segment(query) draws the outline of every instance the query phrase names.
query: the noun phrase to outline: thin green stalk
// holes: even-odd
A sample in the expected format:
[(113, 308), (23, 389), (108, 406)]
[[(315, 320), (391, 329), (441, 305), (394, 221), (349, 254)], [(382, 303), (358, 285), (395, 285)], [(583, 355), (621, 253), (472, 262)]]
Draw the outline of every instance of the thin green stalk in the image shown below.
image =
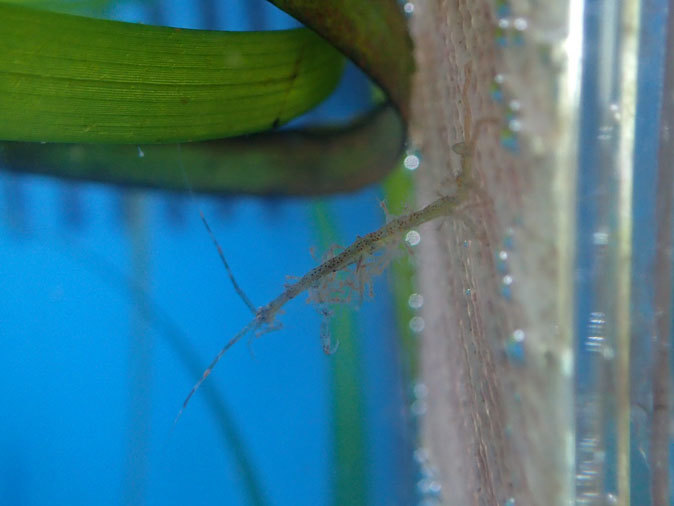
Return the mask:
[[(331, 362), (329, 367), (332, 397), (332, 433), (333, 455), (332, 472), (330, 477), (332, 487), (331, 504), (356, 506), (368, 504), (368, 470), (366, 446), (366, 424), (363, 393), (363, 371), (361, 367), (358, 333), (353, 310), (343, 304), (330, 309), (330, 322), (323, 323), (329, 325), (328, 348), (331, 335), (335, 342), (339, 343), (339, 352)], [(319, 245), (322, 250), (327, 250), (331, 245), (339, 242), (338, 232), (329, 206), (320, 201), (313, 205), (312, 215), (318, 229)]]

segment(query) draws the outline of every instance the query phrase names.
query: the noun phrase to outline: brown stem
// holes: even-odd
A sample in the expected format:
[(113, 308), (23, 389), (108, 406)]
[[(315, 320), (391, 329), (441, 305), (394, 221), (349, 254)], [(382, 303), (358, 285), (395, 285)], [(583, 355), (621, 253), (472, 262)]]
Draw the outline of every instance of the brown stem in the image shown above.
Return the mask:
[[(670, 488), (669, 479), (669, 442), (670, 390), (671, 277), (672, 225), (672, 191), (674, 180), (671, 162), (674, 158), (674, 144), (670, 133), (674, 128), (674, 97), (666, 91), (663, 96), (660, 132), (660, 145), (658, 157), (656, 205), (656, 220), (657, 226), (655, 272), (655, 335), (653, 369), (653, 406), (650, 457), (652, 505), (657, 506), (669, 505)], [(671, 90), (674, 85), (674, 67), (672, 63), (674, 44), (674, 0), (670, 0), (670, 11), (668, 23), (667, 52), (664, 89)]]

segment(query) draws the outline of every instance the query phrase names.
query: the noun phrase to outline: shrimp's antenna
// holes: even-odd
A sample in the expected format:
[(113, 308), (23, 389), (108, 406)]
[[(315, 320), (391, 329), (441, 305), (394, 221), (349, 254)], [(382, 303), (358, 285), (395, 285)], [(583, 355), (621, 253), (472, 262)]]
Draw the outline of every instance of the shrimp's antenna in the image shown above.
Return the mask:
[(220, 258), (225, 268), (232, 285), (237, 294), (250, 310), (252, 314), (256, 314), (257, 310), (255, 306), (239, 285), (235, 278), (231, 269), (225, 257), (222, 249), (208, 223), (202, 210), (199, 209), (201, 219), (213, 243), (217, 249)]
[(199, 380), (193, 387), (185, 399), (182, 406), (174, 420), (174, 426), (175, 426), (186, 408), (190, 400), (203, 383), (226, 352), (235, 344), (244, 337), (247, 333), (260, 324), (259, 320), (257, 318), (252, 320), (227, 342), (204, 371), (201, 378)]
[(245, 293), (236, 280), (222, 249), (206, 218), (204, 213), (198, 203), (191, 184), (188, 178), (183, 162), (181, 145), (177, 144), (179, 153), (178, 159), (184, 183), (189, 193), (191, 200), (197, 204), (201, 220), (218, 252), (218, 254), (224, 266), (230, 281), (237, 294), (249, 309), (254, 316), (257, 311), (256, 307)]

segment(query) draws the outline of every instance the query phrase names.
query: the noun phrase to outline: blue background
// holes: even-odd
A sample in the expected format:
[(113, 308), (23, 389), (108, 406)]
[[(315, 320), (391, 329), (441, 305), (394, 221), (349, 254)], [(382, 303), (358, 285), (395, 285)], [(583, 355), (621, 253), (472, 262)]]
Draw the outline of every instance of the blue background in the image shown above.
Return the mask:
[[(174, 429), (173, 420), (195, 379), (168, 340), (183, 339), (198, 356), (202, 370), (227, 339), (251, 318), (232, 289), (212, 243), (199, 218), (199, 209), (204, 212), (245, 292), (259, 306), (280, 293), (288, 275), (300, 275), (315, 265), (309, 249), (318, 245), (312, 199), (207, 198), (150, 191), (129, 191), (101, 185), (65, 183), (51, 179), (0, 173), (0, 281), (0, 399), (0, 505), (206, 504), (247, 504), (243, 479), (230, 447), (225, 442), (202, 391), (198, 392)], [(319, 338), (320, 316), (300, 298), (288, 305), (281, 330), (237, 346), (226, 355), (207, 382), (220, 393), (268, 504), (318, 505), (331, 503), (334, 457), (332, 447), (330, 357), (323, 355)], [(405, 413), (405, 395), (397, 358), (397, 339), (385, 278), (375, 285), (376, 298), (358, 312), (358, 334), (350, 337), (360, 340), (366, 422), (369, 504), (401, 504), (411, 439)], [(295, 23), (265, 2), (169, 2), (162, 9), (130, 2), (116, 4), (107, 17), (193, 28), (241, 29), (294, 27)], [(383, 224), (379, 190), (373, 188), (327, 201), (345, 244)], [(358, 71), (350, 67), (337, 94), (304, 121), (347, 118), (369, 106), (370, 87)]]

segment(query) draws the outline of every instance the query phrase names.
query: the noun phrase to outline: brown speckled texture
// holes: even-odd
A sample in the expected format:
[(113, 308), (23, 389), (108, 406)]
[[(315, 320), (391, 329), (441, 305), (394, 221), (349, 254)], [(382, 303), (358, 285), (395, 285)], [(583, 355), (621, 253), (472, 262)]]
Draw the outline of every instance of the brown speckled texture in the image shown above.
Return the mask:
[[(524, 129), (520, 137), (522, 149), (517, 156), (501, 147), (498, 127), (488, 127), (475, 140), (474, 175), (482, 189), (456, 219), (426, 225), (421, 229), (420, 280), (426, 326), (422, 336), (422, 375), (429, 389), (428, 410), (423, 422), (423, 440), (439, 473), (446, 505), (501, 505), (513, 497), (517, 505), (564, 504), (573, 490), (570, 443), (573, 432), (572, 378), (568, 372), (571, 317), (564, 299), (573, 280), (568, 267), (572, 245), (560, 216), (568, 216), (566, 191), (573, 182), (564, 176), (564, 123), (552, 94), (560, 74), (544, 47), (534, 42), (538, 34), (533, 28), (523, 46), (504, 50), (495, 42), (493, 4), (484, 0), (417, 0), (411, 24), (417, 68), (413, 87), (411, 137), (423, 156), (418, 173), (418, 201), (422, 206), (439, 195), (451, 192), (460, 161), (450, 147), (470, 137), (464, 130), (468, 114), (474, 123), (481, 118), (498, 117), (505, 124), (503, 108), (490, 97), (490, 87), (497, 72), (510, 76), (505, 92), (521, 101)], [(506, 272), (513, 276), (512, 297), (503, 296), (502, 273), (497, 267), (496, 256), (511, 236), (514, 242)], [(525, 362), (509, 361), (504, 351), (508, 338), (516, 328), (526, 331)], [(472, 75), (466, 93), (462, 92), (467, 67)]]

